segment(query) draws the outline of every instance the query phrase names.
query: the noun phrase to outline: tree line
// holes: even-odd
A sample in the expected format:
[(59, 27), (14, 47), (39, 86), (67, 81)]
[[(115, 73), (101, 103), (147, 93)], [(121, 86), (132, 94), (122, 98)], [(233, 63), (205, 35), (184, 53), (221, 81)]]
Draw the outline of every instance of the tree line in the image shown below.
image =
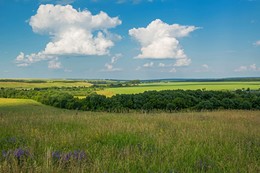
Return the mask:
[(168, 111), (166, 112), (184, 111), (216, 110), (223, 109), (260, 110), (260, 92), (247, 90), (247, 91), (240, 90), (232, 91), (217, 91), (195, 90), (175, 90), (153, 91), (148, 91), (138, 94), (122, 94), (113, 96), (110, 98), (94, 93), (91, 94), (84, 99), (80, 99), (76, 98), (72, 95), (61, 90), (21, 90), (2, 88), (0, 90), (0, 97), (5, 98), (18, 98), (33, 99), (44, 104), (60, 108), (88, 111), (126, 112), (134, 110), (145, 112), (156, 111)]

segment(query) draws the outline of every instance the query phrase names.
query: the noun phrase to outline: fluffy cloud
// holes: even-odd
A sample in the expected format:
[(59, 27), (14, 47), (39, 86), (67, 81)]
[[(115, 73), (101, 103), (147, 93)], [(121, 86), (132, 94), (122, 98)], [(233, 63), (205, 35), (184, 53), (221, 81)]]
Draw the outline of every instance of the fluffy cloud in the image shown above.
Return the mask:
[(233, 71), (237, 72), (241, 72), (252, 71), (260, 71), (260, 67), (257, 67), (256, 64), (251, 64), (253, 65), (245, 66), (241, 66)]
[(249, 69), (253, 71), (260, 71), (260, 68), (255, 65), (257, 64), (251, 64), (253, 65), (249, 65)]
[(247, 66), (241, 66), (233, 71), (238, 72), (247, 71), (248, 70)]
[(162, 63), (160, 62), (158, 65), (158, 67), (164, 68), (167, 67), (176, 67), (176, 64), (171, 64), (173, 63), (168, 64)]
[(143, 67), (150, 68), (154, 66), (154, 63), (152, 62), (148, 63), (145, 63), (143, 66)]
[(161, 67), (165, 67), (167, 65), (163, 63), (159, 63), (160, 64), (157, 66)]
[(187, 66), (191, 63), (191, 59), (190, 59), (186, 57), (182, 58), (179, 58), (177, 59), (175, 64), (174, 65), (174, 66), (179, 67), (183, 66)]
[(38, 61), (51, 59), (66, 55), (73, 56), (84, 55), (82, 56), (91, 55), (105, 55), (109, 54), (109, 50), (114, 44), (114, 38), (119, 38), (119, 36), (110, 33), (107, 29), (113, 28), (121, 24), (121, 20), (117, 17), (109, 17), (106, 13), (101, 11), (99, 14), (93, 15), (88, 10), (78, 11), (70, 5), (63, 6), (61, 5), (54, 5), (48, 4), (46, 5), (40, 5), (37, 11), (37, 14), (30, 18), (29, 23), (35, 33), (42, 34), (46, 34), (50, 36), (51, 40), (46, 46), (44, 50), (38, 53), (34, 53), (29, 55), (25, 55), (22, 53), (16, 57), (16, 61), (18, 65), (25, 64), (29, 65), (33, 63)]
[(19, 52), (21, 53), (16, 57), (16, 60), (17, 66), (24, 67), (31, 65), (33, 63), (38, 62), (43, 60), (47, 60), (56, 59), (58, 58), (50, 55), (45, 54), (44, 52), (34, 53), (33, 53), (29, 55), (25, 55), (23, 52)]
[(52, 3), (59, 4), (63, 5), (70, 4), (76, 1), (77, 0), (39, 0), (40, 3)]
[(129, 35), (136, 39), (141, 45), (141, 53), (135, 58), (146, 59), (144, 58), (157, 59), (164, 59), (168, 58), (172, 59), (176, 59), (176, 63), (175, 66), (185, 66), (190, 65), (191, 61), (184, 52), (179, 43), (178, 39), (184, 37), (188, 36), (188, 34), (195, 30), (199, 27), (191, 26), (184, 26), (176, 24), (170, 25), (161, 21), (160, 19), (156, 19), (149, 24), (146, 28), (134, 28), (129, 31)]
[(62, 68), (61, 65), (61, 63), (57, 61), (57, 58), (56, 60), (52, 60), (48, 62), (48, 68), (51, 69), (58, 69)]
[(201, 67), (196, 70), (193, 72), (202, 73), (209, 72), (210, 70), (210, 68), (208, 64), (203, 64), (200, 66)]
[(177, 72), (176, 68), (173, 68), (168, 72), (172, 73), (176, 73)]
[(108, 72), (117, 71), (121, 71), (121, 69), (119, 68), (114, 68), (114, 63), (115, 65), (119, 58), (120, 59), (122, 56), (122, 54), (117, 54), (111, 58), (111, 62), (110, 63), (106, 63), (105, 65), (106, 69), (103, 71), (110, 71)]
[(260, 46), (260, 40), (257, 41), (252, 45), (256, 46)]
[(209, 69), (209, 66), (207, 64), (203, 64), (202, 67), (205, 69)]

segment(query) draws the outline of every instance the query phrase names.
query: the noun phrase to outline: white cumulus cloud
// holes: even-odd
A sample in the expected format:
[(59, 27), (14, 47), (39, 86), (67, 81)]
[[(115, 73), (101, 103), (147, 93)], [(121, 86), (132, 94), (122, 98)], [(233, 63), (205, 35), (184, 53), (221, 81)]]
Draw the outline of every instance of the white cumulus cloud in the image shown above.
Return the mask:
[(48, 68), (53, 69), (58, 69), (62, 68), (61, 65), (60, 61), (59, 63), (57, 59), (55, 60), (56, 59), (49, 61), (48, 64)]
[(163, 63), (159, 63), (160, 64), (157, 66), (161, 67), (165, 67), (167, 65)]
[(203, 64), (202, 67), (206, 69), (209, 69), (209, 66), (207, 64)]
[(253, 65), (249, 65), (249, 69), (253, 71), (257, 71), (260, 70), (260, 68), (257, 67), (256, 64), (251, 64)]
[(143, 66), (143, 67), (150, 68), (154, 66), (154, 63), (152, 62), (148, 63), (145, 63)]
[(179, 67), (183, 66), (187, 66), (191, 63), (191, 59), (190, 59), (186, 57), (184, 58), (179, 58), (177, 59), (175, 64), (174, 65), (174, 66)]
[(77, 0), (39, 0), (40, 3), (52, 3), (59, 4), (63, 5), (70, 4), (76, 1)]
[(176, 68), (173, 68), (168, 72), (172, 73), (176, 73), (177, 72)]
[(238, 72), (247, 71), (248, 69), (248, 67), (246, 66), (241, 66), (233, 71)]
[(24, 67), (31, 65), (33, 63), (38, 62), (44, 60), (48, 60), (55, 59), (57, 58), (51, 55), (48, 55), (43, 52), (35, 53), (29, 54), (31, 55), (26, 55), (22, 52), (20, 52), (20, 53), (16, 58), (16, 60), (17, 66)]
[(115, 69), (114, 64), (116, 64), (118, 60), (122, 57), (122, 54), (118, 53), (120, 54), (116, 54), (111, 58), (111, 62), (110, 63), (106, 63), (105, 66), (106, 69), (102, 70), (105, 71), (110, 71), (108, 72), (117, 71), (121, 71), (121, 69), (120, 68), (116, 68)]
[(210, 70), (210, 66), (207, 64), (202, 64), (199, 69), (198, 69), (193, 72), (202, 73), (209, 72)]
[(38, 61), (52, 59), (57, 57), (66, 55), (75, 56), (81, 55), (85, 56), (90, 55), (105, 55), (109, 54), (109, 49), (114, 46), (114, 38), (119, 38), (121, 37), (109, 32), (108, 29), (113, 28), (121, 24), (121, 20), (117, 17), (112, 17), (108, 16), (105, 12), (101, 12), (95, 15), (91, 14), (91, 12), (87, 10), (80, 11), (75, 9), (70, 5), (63, 6), (61, 5), (55, 5), (47, 4), (45, 5), (40, 5), (38, 9), (36, 14), (30, 18), (29, 23), (35, 33), (42, 34), (46, 34), (50, 36), (51, 40), (45, 47), (45, 49), (37, 53), (33, 53), (29, 55), (25, 55), (22, 53), (16, 57), (16, 61), (18, 64), (31, 64)]
[(255, 46), (260, 46), (260, 40), (259, 40), (254, 43), (252, 44)]
[(241, 72), (252, 71), (260, 71), (260, 67), (257, 67), (256, 64), (252, 64), (252, 65), (245, 66), (241, 66), (233, 71), (237, 72)]
[(176, 59), (176, 63), (175, 66), (185, 66), (190, 64), (191, 60), (187, 56), (181, 46), (178, 39), (187, 36), (192, 32), (199, 28), (194, 26), (183, 26), (178, 24), (174, 24), (170, 25), (164, 22), (159, 19), (156, 19), (149, 24), (146, 28), (142, 27), (143, 28), (134, 28), (129, 30), (129, 35), (136, 39), (141, 45), (141, 53), (135, 58), (146, 59), (144, 58), (157, 59)]

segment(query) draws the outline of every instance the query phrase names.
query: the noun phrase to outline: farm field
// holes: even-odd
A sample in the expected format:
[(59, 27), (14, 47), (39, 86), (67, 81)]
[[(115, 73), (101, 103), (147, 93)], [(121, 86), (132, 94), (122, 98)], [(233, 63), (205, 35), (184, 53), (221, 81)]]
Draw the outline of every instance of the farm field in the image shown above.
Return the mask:
[(1, 87), (6, 88), (11, 88), (22, 89), (39, 88), (57, 87), (88, 87), (92, 85), (92, 84), (85, 82), (66, 82), (65, 80), (63, 81), (56, 82), (54, 81), (49, 81), (37, 83), (19, 82), (1, 82), (0, 80), (0, 89)]
[(98, 94), (102, 94), (108, 96), (108, 97), (112, 96), (116, 94), (132, 94), (141, 93), (145, 91), (154, 90), (160, 91), (161, 90), (174, 90), (178, 89), (187, 90), (195, 90), (199, 89), (214, 90), (228, 90), (245, 89), (249, 88), (253, 90), (258, 90), (260, 87), (260, 82), (245, 82), (239, 81), (241, 82), (174, 82), (162, 83), (164, 82), (158, 83), (143, 83), (137, 86), (129, 87), (109, 88), (104, 90), (98, 91), (97, 92)]
[[(259, 160), (260, 154), (260, 111), (226, 111), (204, 112), (174, 113), (152, 113), (148, 114), (134, 113), (123, 114), (119, 113), (86, 112), (65, 110), (43, 105), (32, 100), (16, 99), (0, 99), (0, 172), (123, 172), (260, 172)], [(80, 152), (82, 157), (71, 157), (71, 153), (75, 153)], [(17, 150), (24, 151), (17, 155)]]

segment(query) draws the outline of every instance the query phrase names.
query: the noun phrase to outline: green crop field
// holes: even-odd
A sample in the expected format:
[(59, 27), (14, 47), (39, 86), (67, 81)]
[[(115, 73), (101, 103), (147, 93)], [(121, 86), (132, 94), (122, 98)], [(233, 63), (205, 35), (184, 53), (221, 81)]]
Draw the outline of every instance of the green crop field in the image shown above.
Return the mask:
[[(260, 166), (260, 111), (227, 111), (205, 112), (175, 113), (153, 113), (149, 114), (133, 113), (124, 114), (74, 111), (59, 109), (43, 105), (31, 100), (5, 99), (0, 99), (0, 172), (119, 172), (232, 172), (260, 172)], [(75, 157), (75, 153), (81, 153), (80, 157)]]
[(53, 81), (48, 81), (40, 83), (36, 83), (20, 82), (1, 82), (0, 80), (0, 89), (1, 87), (6, 88), (12, 88), (21, 89), (36, 88), (40, 88), (57, 87), (88, 87), (92, 85), (92, 84), (85, 82), (68, 82), (64, 81), (64, 82), (61, 81), (57, 82)]
[(174, 90), (178, 89), (189, 90), (203, 89), (210, 90), (228, 90), (245, 89), (249, 88), (253, 90), (257, 90), (260, 89), (260, 82), (170, 82), (166, 83), (160, 82), (162, 83), (144, 83), (137, 86), (129, 87), (110, 88), (96, 92), (99, 94), (102, 94), (107, 96), (111, 96), (117, 94), (130, 94), (141, 93), (145, 91), (154, 90), (160, 91), (161, 90)]

